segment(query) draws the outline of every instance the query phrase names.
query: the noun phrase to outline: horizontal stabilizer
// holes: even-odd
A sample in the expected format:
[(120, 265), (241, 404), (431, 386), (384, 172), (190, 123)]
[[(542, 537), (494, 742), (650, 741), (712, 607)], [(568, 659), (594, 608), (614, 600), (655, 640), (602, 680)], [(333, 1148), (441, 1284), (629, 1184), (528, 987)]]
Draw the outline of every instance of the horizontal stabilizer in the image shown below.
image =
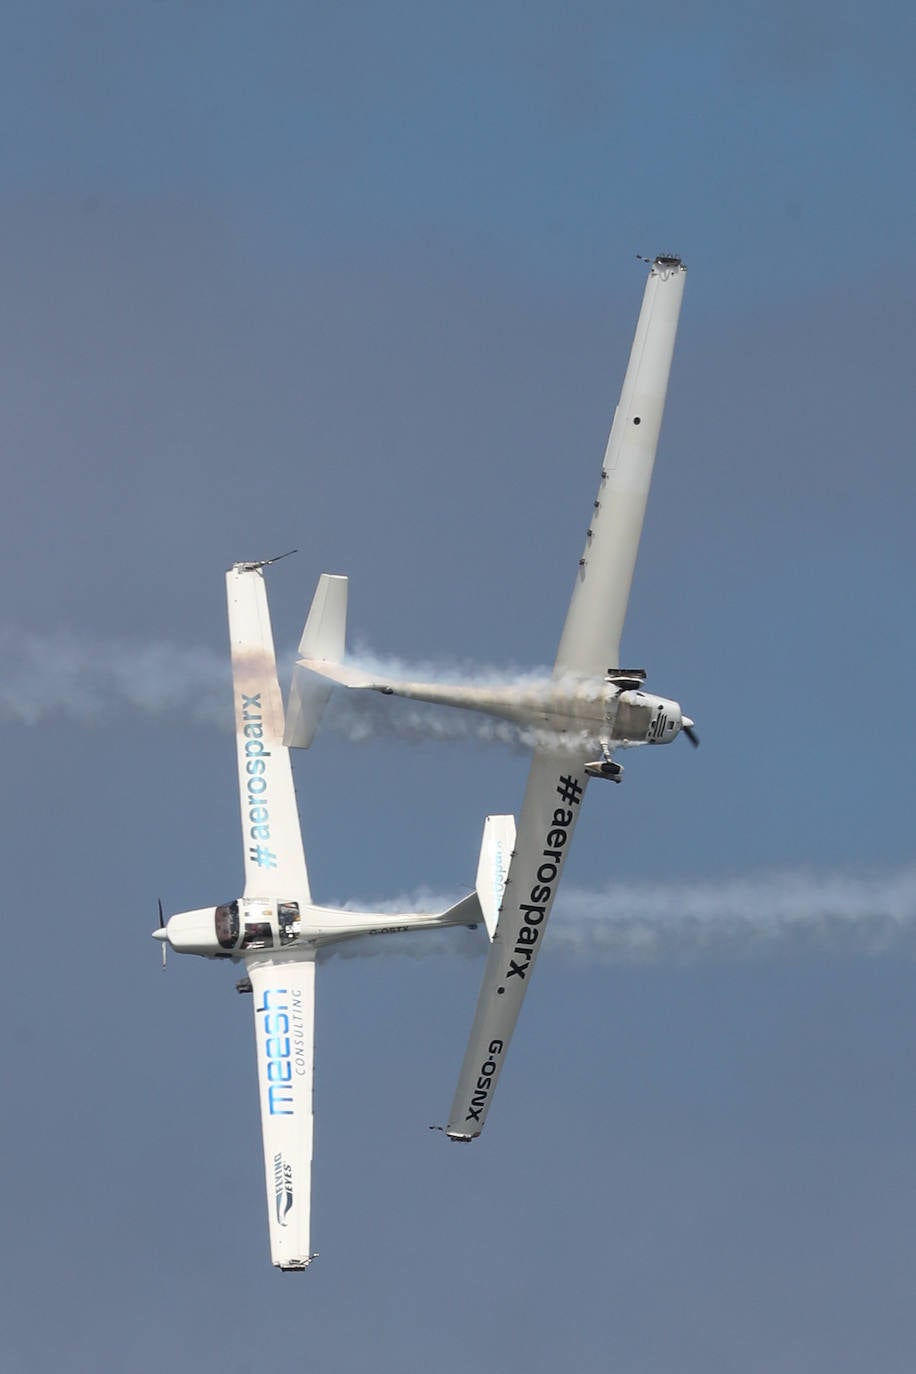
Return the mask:
[(477, 873), (476, 886), (487, 930), (491, 941), (494, 937), (516, 837), (516, 828), (514, 815), (491, 815), (486, 818)]
[(448, 925), (465, 925), (469, 927), (476, 927), (480, 922), (483, 914), (479, 895), (474, 892), (469, 894), (445, 910), (437, 920), (435, 924)]
[(392, 684), (350, 664), (306, 658), (300, 658), (297, 667), (319, 675), (331, 682), (351, 688), (371, 689), (385, 691)]

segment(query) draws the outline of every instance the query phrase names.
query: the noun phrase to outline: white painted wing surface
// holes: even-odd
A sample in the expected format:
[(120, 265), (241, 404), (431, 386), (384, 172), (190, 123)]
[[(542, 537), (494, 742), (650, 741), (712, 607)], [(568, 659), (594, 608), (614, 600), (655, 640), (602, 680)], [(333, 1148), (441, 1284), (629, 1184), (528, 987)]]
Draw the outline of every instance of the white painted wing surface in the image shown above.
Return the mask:
[(687, 268), (676, 259), (656, 259), (650, 270), (631, 353), (602, 468), (602, 476), (556, 660), (554, 675), (601, 676), (610, 668), (620, 667), (620, 643), (654, 464)]
[(252, 986), (271, 1257), (273, 1265), (288, 1269), (303, 1269), (313, 1257), (310, 1245), (310, 1200), (313, 1132), (313, 1108), (315, 973), (315, 957), (298, 954), (295, 958), (274, 961), (252, 955), (246, 962)]
[(446, 1131), (451, 1139), (467, 1141), (477, 1137), (483, 1128), (526, 991), (529, 986), (588, 780), (583, 768), (587, 756), (570, 751), (538, 750), (534, 753), (503, 897), (478, 999), (477, 1008)]
[(289, 753), (283, 742), (284, 718), (263, 571), (240, 563), (226, 574), (234, 697), (246, 897), (274, 897), (309, 902), (310, 894)]

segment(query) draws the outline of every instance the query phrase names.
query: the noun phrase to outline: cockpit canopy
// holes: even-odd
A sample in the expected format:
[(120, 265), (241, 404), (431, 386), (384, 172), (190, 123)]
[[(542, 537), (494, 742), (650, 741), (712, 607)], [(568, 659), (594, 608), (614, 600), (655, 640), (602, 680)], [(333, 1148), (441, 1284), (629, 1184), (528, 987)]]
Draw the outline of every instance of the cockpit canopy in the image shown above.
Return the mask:
[(254, 949), (270, 950), (285, 947), (299, 936), (300, 914), (298, 903), (281, 901), (271, 898), (242, 898), (229, 903), (176, 914), (169, 918), (164, 930), (164, 936), (176, 951), (218, 958), (234, 958)]
[(217, 906), (214, 914), (216, 938), (221, 949), (231, 954), (237, 950), (268, 949), (284, 947), (297, 937), (300, 916), (298, 903), (257, 898), (240, 900)]
[(228, 951), (234, 949), (238, 941), (240, 933), (239, 906), (238, 901), (217, 906), (215, 910), (215, 924), (217, 940), (221, 948)]

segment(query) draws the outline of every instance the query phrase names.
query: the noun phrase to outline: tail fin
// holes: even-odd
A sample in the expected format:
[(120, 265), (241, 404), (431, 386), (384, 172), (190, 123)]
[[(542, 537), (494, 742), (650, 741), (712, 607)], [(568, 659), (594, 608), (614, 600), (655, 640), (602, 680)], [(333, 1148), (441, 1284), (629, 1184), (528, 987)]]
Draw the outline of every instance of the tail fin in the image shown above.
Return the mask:
[(476, 887), (490, 940), (493, 940), (516, 838), (516, 827), (514, 815), (491, 815), (486, 818), (477, 873)]
[[(345, 652), (348, 582), (347, 576), (321, 574), (299, 645), (299, 658), (332, 664), (339, 663)], [(298, 665), (294, 668), (287, 709), (284, 742), (288, 747), (308, 748), (313, 740), (332, 689), (332, 683), (304, 669)]]

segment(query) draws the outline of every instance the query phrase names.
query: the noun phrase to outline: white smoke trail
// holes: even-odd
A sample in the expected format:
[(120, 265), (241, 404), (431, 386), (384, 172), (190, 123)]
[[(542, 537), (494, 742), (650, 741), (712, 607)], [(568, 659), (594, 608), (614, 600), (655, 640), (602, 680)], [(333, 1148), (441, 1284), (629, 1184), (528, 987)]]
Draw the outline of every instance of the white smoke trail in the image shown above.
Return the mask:
[[(377, 694), (370, 691), (351, 691), (341, 688), (333, 692), (325, 714), (323, 726), (355, 743), (375, 737), (392, 737), (409, 744), (435, 740), (501, 745), (516, 753), (527, 752), (540, 743), (555, 748), (577, 748), (581, 737), (524, 726), (465, 709)], [(553, 685), (549, 669), (474, 664), (467, 660), (408, 662), (399, 658), (379, 656), (363, 643), (347, 656), (347, 664), (376, 678), (394, 681), (460, 686), (479, 686), (483, 684), (498, 690), (509, 688), (530, 699)]]
[(639, 963), (713, 958), (735, 960), (777, 957), (806, 953), (916, 956), (916, 866), (889, 872), (854, 872), (774, 871), (716, 879), (673, 882), (608, 883), (600, 890), (575, 889), (559, 896), (553, 936), (557, 947), (568, 955), (611, 963)]
[(339, 689), (332, 694), (321, 725), (353, 743), (361, 743), (374, 738), (392, 738), (407, 744), (419, 744), (432, 741), (498, 744), (515, 753), (528, 753), (537, 744), (542, 742), (559, 746), (570, 745), (569, 737), (561, 737), (463, 709), (413, 701), (366, 691), (355, 692)]
[(49, 634), (0, 627), (0, 717), (31, 726), (52, 716), (89, 723), (125, 710), (133, 710), (156, 716), (179, 712), (187, 718), (226, 728), (232, 723), (232, 704), (228, 653), (220, 655), (206, 648), (184, 647), (164, 642), (125, 642), (64, 632)]
[[(30, 726), (54, 717), (89, 723), (127, 710), (159, 717), (178, 712), (186, 719), (229, 729), (232, 719), (230, 654), (162, 641), (125, 641), (64, 631), (45, 633), (0, 626), (0, 717)], [(414, 743), (438, 739), (501, 744), (518, 752), (529, 750), (541, 736), (515, 725), (470, 712), (340, 689), (334, 693), (325, 715), (325, 726), (357, 743), (378, 736)], [(466, 664), (434, 665), (375, 659), (365, 650), (359, 664), (372, 673), (430, 681), (488, 681), (528, 688), (547, 675), (471, 667)], [(281, 684), (288, 683), (293, 660), (278, 663)]]
[(477, 663), (469, 659), (448, 659), (408, 661), (398, 657), (379, 655), (364, 641), (358, 641), (355, 648), (347, 652), (347, 664), (374, 676), (391, 680), (474, 686), (483, 682), (496, 687), (516, 687), (525, 691), (534, 691), (550, 679), (551, 671), (548, 667), (523, 667), (503, 664), (498, 666)]
[[(89, 723), (127, 711), (160, 717), (179, 712), (184, 719), (229, 729), (232, 719), (229, 654), (162, 641), (134, 642), (65, 632), (43, 633), (0, 626), (0, 717), (30, 726), (54, 717)], [(413, 745), (434, 740), (500, 745), (520, 754), (540, 743), (571, 747), (579, 741), (569, 735), (560, 737), (466, 710), (341, 689), (333, 692), (322, 726), (356, 743), (381, 736)], [(407, 663), (376, 658), (364, 649), (357, 663), (373, 674), (412, 680), (470, 683), (484, 681), (529, 692), (545, 681), (549, 673), (451, 664)], [(281, 685), (288, 683), (294, 659), (278, 663)]]
[[(379, 937), (375, 936), (357, 937), (329, 947), (321, 952), (322, 959), (336, 958), (364, 958), (387, 954), (414, 959), (423, 959), (437, 954), (450, 957), (476, 958), (485, 952), (488, 943), (483, 922), (476, 928), (462, 926), (406, 932)], [(376, 912), (394, 917), (405, 912), (441, 912), (468, 895), (468, 890), (442, 894), (427, 888), (419, 888), (408, 894), (393, 898), (362, 903), (354, 899), (346, 901), (330, 901), (328, 905), (347, 911)]]
[[(803, 957), (916, 957), (916, 866), (893, 871), (852, 873), (845, 872), (773, 871), (718, 879), (608, 884), (600, 889), (573, 889), (559, 894), (546, 939), (549, 949), (566, 959), (606, 965), (682, 964), (700, 961), (782, 960)], [(393, 936), (383, 941), (357, 940), (334, 951), (347, 958), (388, 953), (418, 957), (440, 954), (483, 955), (487, 946), (482, 927), (476, 932), (446, 930)], [(449, 898), (422, 893), (387, 902), (379, 910), (437, 910), (449, 905)]]
[[(614, 964), (793, 957), (807, 953), (916, 957), (916, 867), (887, 872), (766, 872), (721, 879), (607, 884), (599, 890), (560, 890), (547, 942), (551, 950), (574, 959)], [(157, 716), (180, 712), (184, 718), (229, 729), (232, 718), (229, 655), (157, 641), (134, 644), (67, 633), (45, 634), (0, 627), (0, 717), (29, 725), (54, 716), (89, 723), (128, 709)], [(520, 749), (529, 745), (525, 732), (512, 725), (464, 712), (364, 693), (339, 692), (338, 719), (350, 730), (417, 740), (433, 737), (501, 742)], [(445, 929), (340, 945), (341, 956), (391, 953), (420, 957), (442, 952), (474, 955), (486, 949), (483, 927), (476, 932)], [(545, 675), (511, 670), (373, 662), (364, 654), (361, 663), (386, 676), (513, 683), (526, 690)], [(442, 910), (456, 898), (422, 891), (376, 906), (379, 911)]]

